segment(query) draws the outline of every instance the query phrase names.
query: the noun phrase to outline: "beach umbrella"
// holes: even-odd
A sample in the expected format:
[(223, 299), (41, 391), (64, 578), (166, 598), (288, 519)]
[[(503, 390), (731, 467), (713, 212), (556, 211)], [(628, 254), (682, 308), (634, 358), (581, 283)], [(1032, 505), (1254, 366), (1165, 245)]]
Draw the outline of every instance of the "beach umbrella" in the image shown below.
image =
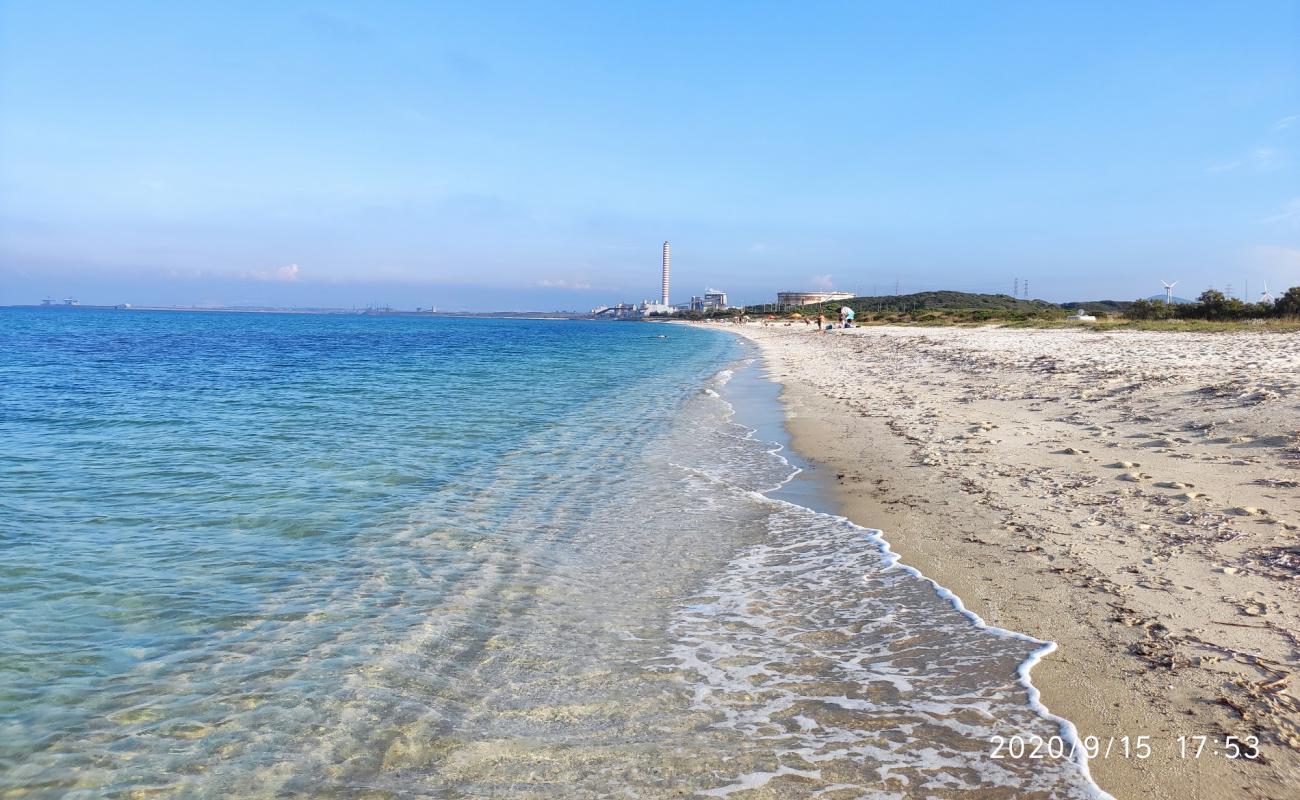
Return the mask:
[(802, 314), (798, 312), (794, 312), (789, 316), (793, 319), (799, 319), (804, 318)]

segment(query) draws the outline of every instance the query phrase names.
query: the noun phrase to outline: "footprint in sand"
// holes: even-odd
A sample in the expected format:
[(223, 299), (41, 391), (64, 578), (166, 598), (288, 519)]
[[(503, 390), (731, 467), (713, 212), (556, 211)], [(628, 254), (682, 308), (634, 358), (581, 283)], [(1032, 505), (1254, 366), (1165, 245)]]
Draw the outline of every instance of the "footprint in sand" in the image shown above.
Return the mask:
[(1280, 610), (1280, 606), (1257, 593), (1247, 596), (1227, 597), (1223, 598), (1234, 605), (1242, 615), (1258, 617), (1266, 616), (1273, 612)]
[(1267, 515), (1267, 511), (1262, 509), (1250, 506), (1236, 506), (1227, 510), (1227, 513), (1233, 514), (1239, 516), (1260, 516)]
[(1146, 448), (1170, 448), (1174, 446), (1175, 442), (1169, 439), (1165, 439), (1156, 439), (1139, 446)]

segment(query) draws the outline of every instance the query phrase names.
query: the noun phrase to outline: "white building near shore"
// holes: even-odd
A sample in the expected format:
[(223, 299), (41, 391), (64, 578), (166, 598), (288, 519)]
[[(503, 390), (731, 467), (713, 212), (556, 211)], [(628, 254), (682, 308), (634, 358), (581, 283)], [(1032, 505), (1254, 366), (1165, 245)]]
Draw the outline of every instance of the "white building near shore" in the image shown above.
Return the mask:
[(641, 316), (662, 315), (669, 315), (677, 313), (677, 309), (672, 306), (647, 300), (642, 302), (637, 308)]

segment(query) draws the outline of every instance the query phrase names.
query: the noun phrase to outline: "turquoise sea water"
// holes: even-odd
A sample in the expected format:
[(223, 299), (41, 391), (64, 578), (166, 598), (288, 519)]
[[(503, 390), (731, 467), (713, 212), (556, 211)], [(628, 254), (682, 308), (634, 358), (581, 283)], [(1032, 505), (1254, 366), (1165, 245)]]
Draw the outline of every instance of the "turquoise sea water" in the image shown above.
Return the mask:
[(1061, 724), (1037, 707), (1017, 671), (1041, 644), (981, 628), (915, 575), (895, 568), (870, 533), (838, 518), (767, 497), (796, 472), (778, 449), (733, 419), (727, 393), (758, 380), (752, 355), (728, 334), (674, 326), (589, 322), (31, 309), (0, 312), (0, 797), (672, 797), (695, 793), (752, 797), (949, 795), (1088, 796), (1095, 791), (1075, 762), (1001, 763), (986, 758), (990, 733), (1060, 735)]

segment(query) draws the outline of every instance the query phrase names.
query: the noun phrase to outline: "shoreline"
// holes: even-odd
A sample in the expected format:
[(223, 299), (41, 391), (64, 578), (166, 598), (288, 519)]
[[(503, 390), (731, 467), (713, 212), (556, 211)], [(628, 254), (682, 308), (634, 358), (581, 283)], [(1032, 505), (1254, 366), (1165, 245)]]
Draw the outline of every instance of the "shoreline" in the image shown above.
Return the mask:
[[(1037, 648), (1019, 665), (1018, 680), (1027, 693), (1029, 704), (1041, 718), (1057, 727), (1063, 738), (1072, 748), (1079, 743), (1080, 735), (1073, 721), (1052, 711), (1043, 701), (1040, 688), (1032, 680), (1032, 670), (1058, 649), (1055, 642), (994, 625), (966, 606), (959, 594), (908, 562), (894, 549), (884, 531), (851, 518), (844, 513), (845, 504), (832, 480), (827, 480), (826, 470), (804, 456), (795, 441), (788, 404), (784, 398), (788, 387), (772, 375), (767, 356), (760, 344), (746, 338), (747, 345), (752, 349), (737, 362), (734, 375), (741, 380), (728, 379), (729, 393), (723, 393), (723, 398), (732, 408), (732, 420), (753, 429), (753, 436), (777, 445), (782, 458), (798, 471), (779, 487), (763, 494), (770, 499), (844, 519), (860, 528), (885, 561), (895, 568), (903, 570), (931, 585), (937, 595), (977, 627), (999, 637), (1023, 640)], [(1073, 761), (1087, 782), (1091, 784), (1100, 800), (1112, 797), (1098, 784), (1081, 752)], [(770, 397), (752, 397), (760, 383), (763, 391), (774, 389)], [(769, 411), (780, 416), (779, 421), (762, 417)]]
[[(1026, 668), (1048, 711), (1102, 741), (1149, 736), (1150, 758), (1094, 758), (1088, 762), (1093, 781), (1118, 798), (1282, 797), (1300, 778), (1294, 699), (1284, 684), (1294, 669), (1294, 642), (1278, 641), (1296, 615), (1294, 587), (1274, 579), (1277, 600), (1271, 608), (1210, 596), (1222, 587), (1204, 585), (1207, 571), (1239, 584), (1269, 581), (1256, 568), (1218, 565), (1243, 555), (1241, 547), (1206, 554), (1187, 547), (1170, 557), (1148, 541), (1165, 526), (1149, 524), (1130, 491), (1104, 463), (1086, 465), (1097, 476), (1074, 476), (1080, 486), (1121, 496), (1107, 507), (1106, 527), (1121, 534), (1078, 548), (1051, 542), (1083, 507), (1024, 494), (1024, 477), (1053, 480), (1063, 453), (1074, 461), (1092, 451), (1072, 446), (1027, 455), (1026, 442), (970, 447), (970, 434), (957, 433), (937, 440), (920, 429), (964, 426), (979, 416), (979, 436), (1027, 422), (1035, 429), (1061, 424), (1065, 393), (998, 393), (998, 384), (1022, 374), (1033, 359), (1002, 358), (996, 347), (983, 353), (978, 340), (990, 329), (898, 329), (874, 328), (820, 335), (804, 326), (724, 326), (759, 345), (768, 378), (779, 383), (792, 450), (833, 485), (838, 512), (862, 527), (882, 530), (884, 542), (906, 564), (949, 591), (984, 623), (1058, 645)], [(1230, 736), (1260, 735), (1263, 758), (1253, 761), (1210, 754), (1188, 759), (1179, 753), (1178, 737), (1207, 736), (1218, 743)], [(1264, 521), (1247, 514), (1213, 521), (1221, 527), (1262, 521), (1277, 540), (1292, 541), (1300, 509), (1277, 494), (1236, 489), (1236, 504), (1246, 495), (1270, 494)], [(1114, 557), (1127, 551), (1130, 560), (1190, 561), (1176, 580), (1148, 583), (1139, 591), (1125, 581), (1136, 571)], [(1144, 363), (1133, 377), (1166, 400), (1187, 389)], [(1017, 337), (1043, 335), (1067, 350), (1093, 344), (1073, 331), (1015, 331)], [(1152, 585), (1190, 607), (1191, 619), (1145, 597)], [(1112, 429), (1103, 443), (1113, 452), (1087, 461), (1106, 461), (1132, 451)], [(1277, 463), (1236, 461), (1237, 472), (1278, 474)], [(892, 350), (887, 384), (867, 344)], [(1205, 480), (1207, 468), (1184, 454), (1177, 465)], [(1262, 387), (1284, 404), (1294, 386)], [(986, 396), (971, 398), (962, 377), (972, 377)], [(1222, 623), (1210, 632), (1196, 626), (1200, 614)], [(916, 394), (938, 403), (918, 414)], [(1106, 364), (1119, 380), (1132, 364)], [(919, 339), (942, 353), (913, 353)], [(1267, 627), (1250, 624), (1252, 615), (1269, 617)], [(1116, 336), (1167, 337), (1137, 331)], [(1211, 474), (1224, 471), (1207, 457)], [(1257, 689), (1281, 681), (1276, 691)]]

